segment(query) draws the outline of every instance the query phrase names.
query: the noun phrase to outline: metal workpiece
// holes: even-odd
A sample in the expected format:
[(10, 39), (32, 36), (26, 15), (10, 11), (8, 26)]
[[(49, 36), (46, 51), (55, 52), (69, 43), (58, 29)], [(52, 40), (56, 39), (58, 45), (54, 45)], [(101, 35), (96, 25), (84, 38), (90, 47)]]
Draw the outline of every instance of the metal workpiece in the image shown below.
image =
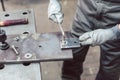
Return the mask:
[(29, 64), (25, 63), (23, 64), (3, 64), (3, 67), (0, 68), (0, 80), (41, 80), (41, 71), (40, 64), (38, 63), (31, 63)]
[(60, 44), (62, 50), (69, 49), (80, 48), (81, 47), (80, 42), (78, 38), (64, 38), (66, 39), (61, 39)]
[[(52, 33), (36, 34), (29, 34), (13, 35), (8, 35), (8, 40), (7, 38), (8, 45), (9, 43), (11, 47), (12, 45), (16, 46), (18, 48), (17, 51), (10, 48), (4, 51), (0, 50), (0, 62), (3, 63), (14, 63), (18, 62), (16, 63), (23, 62), (29, 62), (46, 61), (55, 61), (59, 60), (72, 59), (73, 55), (72, 57), (72, 52), (71, 48), (70, 50), (61, 50), (60, 43), (61, 38), (62, 36), (60, 32), (54, 32), (56, 33)], [(19, 55), (15, 55), (18, 53), (19, 51)], [(16, 40), (16, 38), (18, 39), (20, 40)]]
[(80, 46), (80, 44), (78, 38), (75, 38), (69, 37), (69, 39), (67, 35), (66, 37), (66, 31), (65, 33), (62, 27), (62, 24), (60, 23), (58, 23), (58, 25), (60, 29), (62, 36), (60, 42), (60, 46), (62, 50), (68, 49), (79, 48)]
[(36, 25), (35, 24), (34, 13), (33, 9), (28, 9), (24, 10), (20, 10), (10, 11), (1, 12), (0, 15), (0, 21), (12, 20), (27, 19), (28, 20), (28, 24), (15, 25), (5, 26), (1, 27), (1, 29), (5, 30), (7, 35), (9, 35), (20, 34), (24, 32), (35, 33), (36, 31), (35, 27)]

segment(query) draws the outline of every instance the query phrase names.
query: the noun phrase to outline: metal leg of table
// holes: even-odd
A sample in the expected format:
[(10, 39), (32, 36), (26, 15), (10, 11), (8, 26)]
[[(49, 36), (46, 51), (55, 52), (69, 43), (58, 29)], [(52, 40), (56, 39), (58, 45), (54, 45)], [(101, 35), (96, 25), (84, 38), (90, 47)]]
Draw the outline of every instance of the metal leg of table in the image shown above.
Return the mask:
[(21, 64), (6, 64), (2, 67), (0, 67), (4, 69), (0, 69), (0, 80), (41, 80), (41, 76), (40, 63), (33, 63), (29, 64), (23, 64), (25, 65)]
[(1, 0), (1, 4), (2, 8), (3, 11), (7, 11), (5, 9), (4, 0)]

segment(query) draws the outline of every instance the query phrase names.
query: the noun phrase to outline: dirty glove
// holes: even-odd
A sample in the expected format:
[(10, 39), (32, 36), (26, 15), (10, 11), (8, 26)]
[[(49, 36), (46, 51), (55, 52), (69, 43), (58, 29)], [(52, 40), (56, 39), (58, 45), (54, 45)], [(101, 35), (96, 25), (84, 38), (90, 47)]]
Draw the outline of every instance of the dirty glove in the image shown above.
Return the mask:
[(120, 30), (118, 26), (120, 25), (115, 25), (117, 26), (107, 29), (99, 29), (89, 32), (84, 33), (83, 35), (79, 37), (79, 38), (81, 45), (89, 45), (94, 46), (102, 44), (109, 40), (113, 40), (120, 39)]
[(62, 23), (63, 21), (63, 17), (62, 8), (60, 3), (59, 0), (50, 0), (50, 1), (48, 9), (48, 18), (54, 21), (55, 22), (57, 22)]

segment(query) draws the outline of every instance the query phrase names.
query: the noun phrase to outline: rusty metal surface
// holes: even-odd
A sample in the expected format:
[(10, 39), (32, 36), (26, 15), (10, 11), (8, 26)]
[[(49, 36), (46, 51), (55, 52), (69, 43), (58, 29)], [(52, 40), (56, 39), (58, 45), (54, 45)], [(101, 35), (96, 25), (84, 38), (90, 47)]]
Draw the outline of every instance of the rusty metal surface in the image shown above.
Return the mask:
[(15, 54), (15, 52), (11, 47), (7, 50), (0, 50), (0, 62), (7, 63), (25, 62), (28, 61), (32, 62), (37, 61), (54, 61), (58, 60), (71, 59), (72, 57), (72, 51), (71, 49), (65, 50), (61, 50), (60, 46), (61, 34), (59, 33), (47, 33), (43, 34), (25, 34), (8, 36), (8, 40), (5, 42), (9, 42), (7, 43), (11, 45), (9, 46), (15, 45), (17, 48), (18, 53), (19, 51), (19, 55)]
[(12, 26), (0, 27), (5, 30), (7, 34), (13, 35), (14, 34), (20, 34), (24, 32), (36, 33), (34, 32), (36, 32), (35, 27), (34, 13), (33, 9), (25, 9), (27, 10), (22, 10), (12, 11), (0, 12), (0, 19), (1, 21), (8, 20), (19, 19), (23, 18), (27, 18), (29, 23), (28, 24), (16, 25)]
[(25, 66), (22, 64), (5, 64), (3, 69), (0, 69), (0, 80), (41, 80), (41, 72), (39, 63), (31, 63), (30, 65), (26, 66)]

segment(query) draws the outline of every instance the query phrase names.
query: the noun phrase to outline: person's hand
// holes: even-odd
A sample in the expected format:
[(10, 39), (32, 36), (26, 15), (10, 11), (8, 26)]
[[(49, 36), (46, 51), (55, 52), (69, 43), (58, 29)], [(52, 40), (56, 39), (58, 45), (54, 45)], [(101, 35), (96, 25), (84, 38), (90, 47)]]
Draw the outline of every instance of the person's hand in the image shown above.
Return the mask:
[(93, 46), (100, 45), (106, 42), (106, 41), (120, 39), (120, 29), (117, 24), (116, 26), (108, 29), (99, 29), (89, 32), (84, 33), (83, 35), (79, 37), (79, 38), (81, 45), (89, 45)]
[(59, 22), (60, 23), (64, 22), (63, 21), (63, 17), (62, 8), (60, 2), (57, 0), (50, 0), (49, 6), (48, 9), (48, 18), (57, 23)]

